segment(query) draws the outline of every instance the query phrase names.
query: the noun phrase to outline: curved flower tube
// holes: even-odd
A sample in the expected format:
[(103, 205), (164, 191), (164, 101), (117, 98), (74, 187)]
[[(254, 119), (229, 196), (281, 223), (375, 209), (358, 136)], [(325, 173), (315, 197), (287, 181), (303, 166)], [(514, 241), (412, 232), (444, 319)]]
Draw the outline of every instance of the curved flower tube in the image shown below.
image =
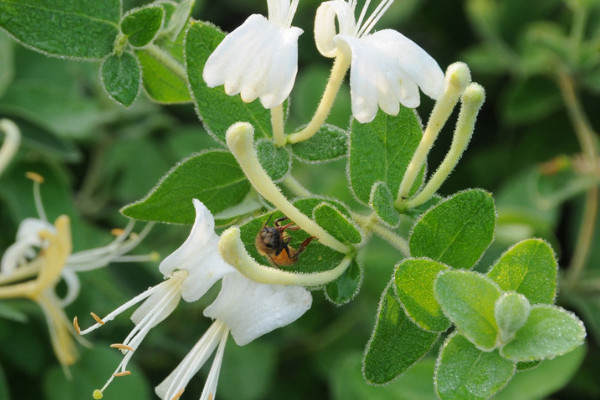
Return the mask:
[(253, 102), (257, 97), (265, 108), (270, 109), (282, 104), (291, 91), (297, 74), (298, 38), (303, 31), (299, 28), (290, 26), (295, 13), (299, 0), (268, 0), (268, 19), (258, 14), (251, 15), (242, 25), (226, 36), (208, 59), (203, 70), (203, 78), (209, 87), (224, 85), (225, 92), (229, 95), (240, 94), (243, 102)]
[[(341, 52), (351, 59), (350, 83), (353, 115), (359, 122), (364, 123), (372, 121), (377, 113), (378, 107), (388, 114), (397, 115), (400, 103), (406, 107), (415, 108), (420, 104), (418, 87), (431, 98), (436, 99), (442, 94), (444, 87), (444, 74), (435, 60), (417, 44), (395, 30), (387, 29), (370, 34), (374, 26), (393, 2), (393, 0), (383, 0), (365, 21), (365, 16), (370, 0), (365, 3), (358, 20), (355, 19), (356, 0), (335, 0), (322, 3), (318, 9), (315, 20), (315, 40), (319, 51), (326, 57), (337, 57)], [(340, 30), (336, 32), (336, 20)]]

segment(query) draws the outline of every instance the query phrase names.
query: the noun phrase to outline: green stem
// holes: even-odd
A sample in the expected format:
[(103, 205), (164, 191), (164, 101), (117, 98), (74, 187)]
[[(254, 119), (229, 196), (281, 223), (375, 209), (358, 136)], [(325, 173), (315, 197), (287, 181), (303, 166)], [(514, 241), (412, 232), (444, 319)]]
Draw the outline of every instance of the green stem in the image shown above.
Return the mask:
[(154, 44), (150, 44), (142, 50), (146, 51), (156, 59), (166, 66), (183, 80), (187, 82), (188, 80), (187, 73), (184, 67), (168, 53), (159, 47)]
[[(574, 81), (566, 72), (560, 72), (557, 78), (558, 85), (561, 91), (564, 103), (572, 123), (582, 151), (587, 160), (591, 162), (596, 162), (598, 156), (596, 140), (597, 135), (594, 131), (585, 113), (576, 93)], [(566, 280), (568, 287), (573, 288), (575, 287), (584, 268), (589, 254), (595, 228), (599, 196), (597, 185), (586, 192), (584, 208), (580, 230), (577, 239), (575, 250), (568, 269)]]
[(357, 213), (352, 213), (353, 220), (356, 221), (360, 227), (367, 232), (372, 232), (386, 241), (401, 252), (406, 257), (410, 257), (410, 249), (407, 240), (401, 237), (394, 232), (383, 225), (374, 215), (368, 216), (364, 216)]

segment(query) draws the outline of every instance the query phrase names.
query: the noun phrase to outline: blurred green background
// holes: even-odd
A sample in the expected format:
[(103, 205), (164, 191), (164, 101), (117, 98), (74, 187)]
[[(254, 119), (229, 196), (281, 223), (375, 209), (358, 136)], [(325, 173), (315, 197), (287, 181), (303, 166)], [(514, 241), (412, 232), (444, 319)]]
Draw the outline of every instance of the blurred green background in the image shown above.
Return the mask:
[[(562, 73), (574, 80), (579, 98), (594, 128), (600, 129), (600, 1), (551, 0), (473, 0), (469, 1), (403, 0), (395, 3), (376, 27), (397, 29), (427, 50), (443, 68), (457, 60), (468, 62), (474, 80), (486, 87), (487, 95), (470, 148), (440, 192), (445, 195), (470, 187), (486, 188), (495, 194), (499, 218), (496, 239), (476, 269), (484, 271), (510, 244), (529, 236), (542, 237), (552, 242), (562, 267), (568, 266), (575, 248), (581, 218), (584, 186), (570, 187), (580, 179), (579, 171), (566, 170), (549, 183), (540, 179), (539, 168), (561, 155), (573, 156), (581, 151), (556, 79)], [(20, 220), (36, 216), (30, 181), (24, 178), (25, 171), (37, 171), (47, 179), (40, 190), (50, 219), (64, 213), (72, 215), (75, 251), (99, 246), (110, 242), (109, 229), (127, 224), (117, 211), (125, 204), (142, 198), (176, 162), (201, 150), (223, 146), (206, 134), (191, 104), (171, 106), (152, 105), (143, 95), (127, 110), (112, 102), (104, 93), (98, 78), (98, 65), (45, 57), (13, 42), (6, 34), (0, 31), (0, 118), (12, 118), (22, 129), (23, 143), (17, 157), (0, 178), (0, 253), (13, 242)], [(372, 330), (379, 297), (400, 257), (399, 252), (375, 237), (359, 254), (365, 273), (361, 292), (352, 303), (338, 308), (332, 305), (316, 290), (312, 309), (294, 324), (271, 333), (242, 348), (229, 341), (217, 393), (220, 399), (434, 399), (432, 376), (434, 359), (426, 358), (396, 382), (386, 387), (368, 387), (362, 379), (359, 362)], [(107, 347), (122, 340), (133, 326), (126, 314), (91, 335), (93, 349), (80, 347), (82, 358), (72, 369), (73, 379), (68, 382), (54, 356), (41, 310), (29, 301), (0, 302), (0, 399), (90, 399), (92, 389), (102, 386), (120, 360), (120, 353)], [(600, 334), (600, 290), (561, 290), (557, 303), (578, 313), (588, 328), (588, 346), (519, 374), (497, 398), (512, 399), (594, 399), (600, 397), (598, 338)], [(130, 364), (133, 375), (118, 379), (105, 393), (105, 399), (152, 399), (154, 386), (164, 379), (211, 324), (201, 313), (218, 291), (218, 285), (198, 304), (182, 303), (171, 317), (150, 332)], [(90, 310), (102, 316), (161, 279), (156, 263), (139, 264), (115, 264), (100, 270), (79, 274), (83, 289), (77, 301), (66, 309), (69, 317), (79, 315), (82, 328), (91, 325)], [(313, 114), (332, 64), (314, 48), (313, 19), (319, 0), (302, 0), (293, 24), (305, 30), (300, 39), (299, 72), (292, 95), (288, 131), (307, 122)], [(314, 193), (336, 197), (361, 210), (347, 188), (344, 160), (320, 165), (294, 164), (293, 174)], [(197, 0), (193, 15), (231, 32), (251, 13), (266, 13), (266, 2), (230, 0), (216, 2)], [(158, 250), (164, 257), (177, 248), (189, 233), (189, 226), (157, 225), (135, 253)], [(349, 88), (345, 85), (327, 122), (346, 128), (350, 119)], [(600, 234), (595, 235), (583, 277), (591, 280), (600, 278)], [(443, 131), (429, 159), (430, 169), (438, 165), (448, 148), (452, 132), (451, 123)], [(183, 398), (199, 397), (208, 370), (204, 368), (188, 387)], [(425, 121), (433, 102), (423, 95), (419, 114)], [(145, 3), (124, 0), (124, 10)]]

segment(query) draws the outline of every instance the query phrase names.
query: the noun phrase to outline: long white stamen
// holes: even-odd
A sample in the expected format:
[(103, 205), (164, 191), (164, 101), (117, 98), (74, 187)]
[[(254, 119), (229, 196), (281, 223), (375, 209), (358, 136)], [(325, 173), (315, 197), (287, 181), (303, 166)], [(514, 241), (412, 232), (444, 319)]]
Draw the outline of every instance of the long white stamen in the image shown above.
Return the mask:
[(229, 331), (225, 330), (222, 334), (221, 340), (216, 353), (205, 384), (201, 395), (200, 400), (213, 400), (215, 396), (217, 386), (224, 353)]
[(190, 356), (185, 358), (175, 371), (175, 375), (171, 378), (171, 382), (165, 393), (163, 399), (168, 400), (172, 399), (176, 394), (180, 392), (187, 383), (197, 372), (210, 356), (217, 345), (217, 339), (223, 335), (228, 329), (222, 321), (215, 320), (199, 341), (196, 344), (189, 353)]
[(291, 27), (292, 21), (297, 9), (299, 2), (299, 0), (292, 0), (287, 16), (286, 21), (286, 27)]
[[(161, 283), (150, 288), (136, 296), (113, 311), (103, 318), (102, 320), (104, 323), (108, 322), (112, 320), (118, 315), (131, 307), (136, 304), (147, 298), (155, 292), (159, 290), (168, 283), (168, 280)], [(80, 335), (84, 335), (102, 326), (104, 324), (97, 323), (92, 326), (86, 329), (81, 331)]]
[(81, 284), (79, 279), (74, 271), (66, 269), (62, 270), (61, 275), (67, 286), (67, 292), (64, 298), (58, 300), (60, 304), (63, 308), (71, 304), (77, 297), (80, 291)]
[(391, 5), (395, 0), (383, 0), (377, 7), (372, 14), (368, 18), (365, 23), (359, 31), (357, 37), (361, 37), (364, 35), (369, 33)]
[[(362, 24), (362, 22), (365, 16), (369, 6), (371, 0), (367, 0), (362, 9), (359, 17), (357, 22), (355, 26), (355, 33), (354, 31), (355, 36), (358, 36), (358, 32)], [(352, 2), (355, 4), (351, 4), (352, 12), (353, 16), (355, 12), (356, 2)]]
[(48, 222), (47, 216), (44, 209), (41, 198), (40, 187), (40, 182), (36, 181), (34, 181), (33, 186), (33, 191), (34, 199), (36, 210), (41, 220)]

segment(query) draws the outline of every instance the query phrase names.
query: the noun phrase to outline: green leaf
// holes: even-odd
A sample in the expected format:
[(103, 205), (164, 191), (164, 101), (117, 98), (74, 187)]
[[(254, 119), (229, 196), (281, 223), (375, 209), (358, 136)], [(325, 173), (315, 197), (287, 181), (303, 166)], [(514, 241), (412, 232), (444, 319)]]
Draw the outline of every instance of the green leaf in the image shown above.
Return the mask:
[(190, 24), (187, 34), (185, 51), (188, 77), (197, 111), (209, 132), (221, 141), (225, 143), (225, 133), (230, 126), (237, 122), (248, 122), (255, 127), (255, 138), (271, 137), (270, 111), (263, 108), (258, 99), (251, 103), (244, 103), (239, 96), (227, 96), (222, 87), (210, 88), (206, 85), (202, 77), (202, 72), (207, 59), (226, 35), (213, 25), (198, 21)]
[[(376, 182), (381, 181), (385, 182), (392, 193), (397, 193), (400, 183), (408, 165), (420, 141), (422, 134), (420, 123), (415, 111), (401, 106), (397, 116), (391, 116), (380, 110), (374, 120), (370, 123), (362, 124), (355, 120), (351, 123), (350, 146), (350, 155), (348, 161), (348, 172), (352, 189), (357, 198), (366, 205), (370, 199), (371, 189)], [(419, 179), (416, 184), (420, 185)]]
[(434, 296), (434, 282), (439, 272), (449, 269), (444, 265), (434, 261), (426, 259), (407, 259), (397, 265), (395, 273), (395, 291), (406, 312), (412, 320), (418, 324), (421, 328), (429, 331), (442, 332), (449, 328), (450, 322), (443, 313), (441, 308)]
[(163, 63), (163, 59), (157, 58), (155, 54), (143, 49), (136, 51), (143, 72), (142, 77), (144, 88), (147, 94), (152, 100), (165, 104), (172, 104), (189, 102), (192, 101), (188, 88), (186, 79), (175, 71), (172, 66)]
[(377, 315), (375, 327), (366, 349), (363, 361), (363, 373), (366, 380), (372, 384), (386, 384), (401, 375), (428, 352), (437, 338), (438, 334), (422, 330), (410, 320), (395, 297), (391, 281), (382, 294)]
[(538, 367), (517, 373), (504, 389), (493, 398), (496, 400), (535, 400), (544, 399), (567, 384), (575, 374), (582, 363), (586, 353), (586, 346), (580, 346), (573, 351), (551, 360), (544, 360)]
[(121, 22), (121, 30), (127, 37), (128, 42), (134, 47), (143, 47), (150, 43), (155, 37), (161, 27), (163, 22), (164, 12), (163, 8), (159, 6), (150, 6), (132, 10), (125, 15)]
[(500, 343), (506, 343), (513, 339), (517, 331), (526, 323), (531, 309), (530, 304), (526, 297), (521, 294), (513, 292), (506, 293), (503, 293), (500, 298), (496, 301), (495, 308), (495, 317), (499, 330), (499, 339)]
[(415, 225), (409, 240), (410, 249), (412, 257), (427, 257), (455, 268), (472, 268), (480, 258), (493, 239), (496, 215), (493, 200), (489, 192), (476, 189), (459, 193), (443, 201), (427, 211)]
[[(294, 265), (278, 267), (282, 270), (303, 273), (307, 273), (325, 271), (332, 269), (339, 265), (345, 254), (339, 253), (320, 243), (314, 239), (305, 249)], [(259, 254), (256, 248), (255, 243), (256, 236), (265, 224), (273, 226), (275, 220), (284, 217), (284, 214), (279, 211), (275, 211), (261, 216), (249, 221), (240, 227), (240, 235), (246, 250), (255, 260), (264, 265), (270, 265), (267, 258)], [(295, 207), (310, 218), (312, 218), (313, 210), (325, 200), (318, 198), (306, 198), (294, 202)], [(311, 235), (301, 230), (286, 230), (285, 232), (291, 240), (289, 246), (294, 249), (298, 249), (301, 243)], [(345, 215), (347, 215), (344, 206), (336, 202), (329, 202), (332, 204)], [(288, 223), (294, 221), (285, 221)]]
[(276, 146), (274, 144), (271, 140), (265, 139), (261, 139), (256, 144), (257, 155), (261, 165), (273, 181), (278, 182), (286, 176), (290, 170), (291, 166), (291, 158), (288, 152), (285, 148)]
[(187, 24), (189, 18), (195, 2), (195, 0), (181, 0), (177, 5), (173, 12), (169, 17), (168, 21), (166, 24), (166, 28), (163, 30), (164, 34), (170, 34), (173, 41), (182, 31)]
[(5, 374), (0, 364), (0, 399), (6, 400), (10, 400), (10, 395), (8, 383)]
[(129, 107), (134, 101), (139, 93), (141, 73), (137, 58), (132, 54), (125, 52), (121, 56), (113, 54), (106, 58), (101, 65), (101, 74), (102, 82), (109, 96), (126, 107)]
[(418, 362), (395, 381), (389, 385), (381, 386), (373, 386), (366, 383), (361, 375), (361, 362), (362, 354), (358, 352), (353, 352), (342, 356), (340, 360), (336, 360), (329, 367), (332, 376), (330, 382), (332, 400), (436, 400), (432, 379), (434, 368), (434, 359), (426, 358)]
[(362, 236), (356, 227), (341, 212), (325, 203), (323, 203), (315, 208), (314, 207), (313, 214), (314, 220), (325, 230), (335, 238), (344, 243), (359, 244), (362, 240)]
[[(52, 367), (44, 377), (43, 389), (47, 400), (78, 400), (92, 398), (93, 390), (101, 387), (105, 380), (122, 360), (123, 355), (119, 352), (104, 346), (98, 346), (91, 350), (85, 351), (81, 359), (75, 364), (69, 368), (72, 374), (72, 379), (68, 379), (60, 365)], [(133, 374), (114, 380), (104, 393), (107, 398), (148, 400), (152, 399), (150, 386), (143, 373), (130, 361), (128, 368)]]
[(492, 396), (503, 388), (515, 373), (515, 364), (502, 358), (497, 351), (483, 352), (476, 347), (465, 337), (456, 333), (451, 334), (442, 347), (436, 367), (435, 378), (436, 392), (441, 400), (486, 399)]
[(504, 253), (486, 275), (496, 282), (503, 291), (514, 291), (525, 295), (531, 304), (546, 303), (550, 304), (554, 302), (556, 291), (557, 263), (551, 248), (546, 242), (540, 239), (528, 239), (518, 243)]
[(2, 96), (6, 87), (10, 84), (13, 79), (14, 75), (14, 56), (13, 45), (12, 41), (4, 32), (0, 31), (0, 97)]
[(515, 338), (500, 349), (500, 353), (503, 357), (515, 361), (530, 361), (551, 358), (567, 353), (582, 345), (586, 334), (583, 323), (573, 314), (559, 307), (543, 304), (533, 305), (528, 319), (524, 326), (516, 333)]
[(354, 299), (360, 290), (361, 282), (362, 284), (363, 271), (362, 267), (354, 259), (350, 266), (346, 269), (342, 275), (335, 280), (329, 283), (325, 287), (325, 292), (326, 298), (334, 304), (339, 306), (347, 303)]
[(121, 211), (123, 215), (140, 220), (190, 224), (194, 221), (195, 215), (192, 199), (196, 198), (204, 203), (209, 210), (214, 214), (240, 203), (248, 193), (250, 189), (250, 185), (232, 154), (226, 151), (206, 151), (190, 158), (175, 166), (167, 174), (145, 198), (135, 203), (125, 206)]
[(394, 197), (386, 183), (381, 181), (378, 181), (373, 185), (370, 196), (369, 205), (375, 212), (382, 221), (392, 227), (397, 227), (400, 222), (400, 215), (394, 207)]
[(119, 32), (118, 27), (121, 10), (120, 0), (108, 0), (104, 1), (90, 0), (81, 0), (75, 1), (65, 0), (42, 1), (38, 0), (5, 0), (0, 3), (0, 25), (18, 40), (35, 50), (53, 55), (77, 58), (89, 60), (98, 60), (112, 52), (115, 39)]
[(457, 327), (458, 331), (464, 335), (480, 349), (487, 351), (493, 350), (496, 346), (498, 327), (495, 320), (494, 309), (495, 304), (501, 294), (500, 289), (489, 279), (475, 272), (456, 270), (449, 270), (439, 274), (434, 286), (434, 294), (446, 315)]
[(294, 156), (300, 160), (305, 162), (312, 163), (324, 162), (336, 160), (346, 156), (348, 149), (348, 133), (344, 130), (336, 126), (328, 124), (324, 124), (315, 135), (308, 140), (297, 143), (291, 146)]

